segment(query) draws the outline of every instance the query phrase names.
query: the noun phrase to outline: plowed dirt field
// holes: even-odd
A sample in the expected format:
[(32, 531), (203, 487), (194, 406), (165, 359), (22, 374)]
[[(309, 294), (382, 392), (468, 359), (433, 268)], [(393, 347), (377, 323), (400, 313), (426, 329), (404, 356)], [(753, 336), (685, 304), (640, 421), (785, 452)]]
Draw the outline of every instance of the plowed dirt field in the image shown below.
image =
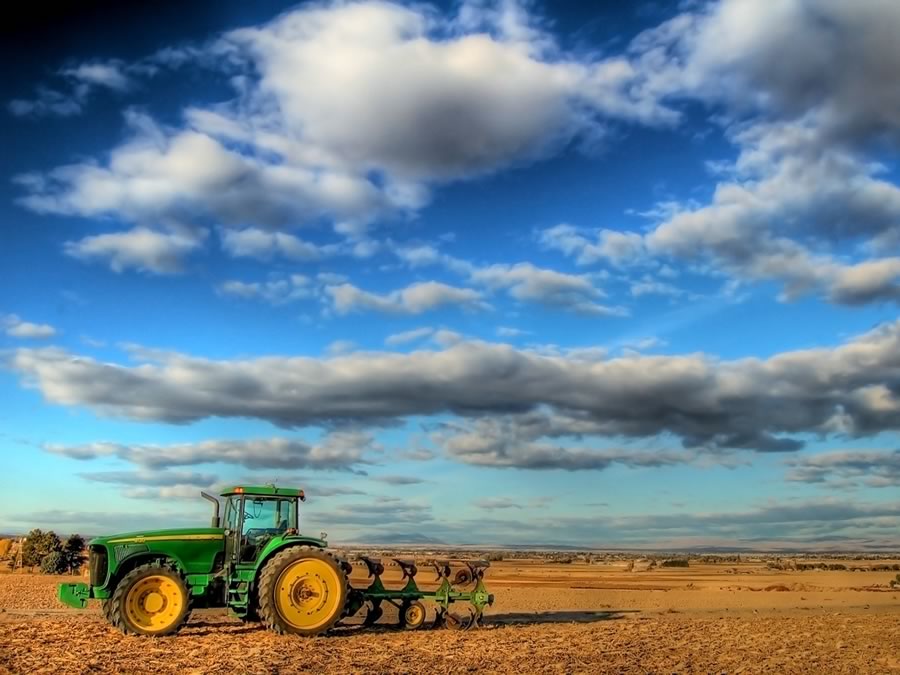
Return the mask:
[(490, 589), (498, 597), (482, 629), (464, 632), (429, 630), (407, 632), (379, 627), (367, 629), (351, 625), (324, 637), (305, 639), (272, 635), (257, 625), (236, 623), (219, 610), (199, 610), (179, 636), (154, 640), (123, 636), (105, 623), (95, 607), (82, 612), (65, 609), (55, 601), (55, 584), (73, 578), (20, 574), (0, 574), (0, 672), (21, 673), (333, 673), (538, 672), (575, 673), (900, 673), (900, 591), (887, 587), (895, 572), (773, 572), (756, 565), (711, 565), (632, 572), (615, 565), (554, 565), (518, 561), (495, 564), (488, 577)]

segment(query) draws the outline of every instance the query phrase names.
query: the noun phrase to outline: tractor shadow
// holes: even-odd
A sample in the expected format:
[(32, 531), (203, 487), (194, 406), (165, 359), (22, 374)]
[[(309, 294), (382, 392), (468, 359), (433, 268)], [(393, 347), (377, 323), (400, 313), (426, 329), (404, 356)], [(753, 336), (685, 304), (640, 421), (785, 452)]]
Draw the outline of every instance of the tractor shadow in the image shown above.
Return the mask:
[(640, 613), (640, 610), (607, 610), (603, 611), (559, 611), (537, 612), (519, 612), (485, 615), (483, 624), (498, 626), (532, 624), (559, 623), (591, 623), (623, 619), (626, 618), (626, 614), (633, 614)]
[(247, 634), (265, 631), (265, 626), (261, 623), (242, 623), (236, 620), (228, 619), (217, 621), (208, 621), (202, 619), (198, 620), (191, 620), (185, 625), (184, 632), (194, 636), (202, 636), (216, 634), (222, 634), (224, 630), (230, 635), (238, 635)]

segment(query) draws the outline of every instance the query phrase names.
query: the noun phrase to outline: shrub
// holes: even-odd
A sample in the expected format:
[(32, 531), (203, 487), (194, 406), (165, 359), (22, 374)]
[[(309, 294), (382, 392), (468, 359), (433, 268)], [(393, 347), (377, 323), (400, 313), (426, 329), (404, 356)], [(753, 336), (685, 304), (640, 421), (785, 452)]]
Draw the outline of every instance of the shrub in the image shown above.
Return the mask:
[(671, 559), (669, 560), (665, 560), (660, 563), (660, 567), (675, 567), (684, 568), (689, 567), (689, 560), (685, 559)]
[(68, 537), (63, 547), (63, 552), (65, 560), (65, 566), (70, 573), (79, 570), (84, 563), (85, 559), (84, 551), (86, 546), (84, 540), (79, 534), (73, 534)]
[(62, 545), (57, 535), (53, 531), (45, 532), (39, 529), (34, 529), (28, 535), (22, 545), (22, 565), (29, 567), (41, 565), (43, 559), (51, 553), (62, 551)]
[(44, 557), (40, 564), (40, 571), (46, 574), (62, 574), (66, 572), (68, 568), (65, 554), (61, 551), (53, 551)]

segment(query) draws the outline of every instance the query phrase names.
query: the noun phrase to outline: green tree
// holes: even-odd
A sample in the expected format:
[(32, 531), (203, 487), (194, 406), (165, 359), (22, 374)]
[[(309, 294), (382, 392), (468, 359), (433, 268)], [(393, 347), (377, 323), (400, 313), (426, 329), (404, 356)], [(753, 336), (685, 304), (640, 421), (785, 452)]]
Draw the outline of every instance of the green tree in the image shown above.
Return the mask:
[(83, 564), (85, 560), (84, 549), (85, 551), (85, 541), (79, 534), (72, 534), (67, 539), (64, 545), (63, 550), (67, 571), (71, 573), (77, 571)]
[(40, 566), (41, 572), (47, 574), (64, 574), (67, 570), (67, 562), (65, 553), (60, 550), (49, 552), (41, 561)]
[(22, 546), (22, 562), (23, 566), (33, 567), (40, 565), (44, 558), (52, 552), (62, 552), (62, 544), (58, 536), (52, 531), (44, 532), (39, 529), (33, 529), (26, 538)]

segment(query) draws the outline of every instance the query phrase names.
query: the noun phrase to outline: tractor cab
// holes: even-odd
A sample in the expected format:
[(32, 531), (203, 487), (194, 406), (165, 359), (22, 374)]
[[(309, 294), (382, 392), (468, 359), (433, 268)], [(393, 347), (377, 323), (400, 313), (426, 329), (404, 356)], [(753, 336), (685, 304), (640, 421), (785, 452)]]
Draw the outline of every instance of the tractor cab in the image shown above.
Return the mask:
[(220, 497), (224, 502), (224, 515), (219, 519), (219, 504), (217, 500), (214, 518), (216, 526), (224, 529), (226, 559), (238, 564), (255, 562), (268, 543), (276, 536), (284, 537), (297, 534), (299, 529), (298, 503), (306, 500), (303, 490), (280, 488), (269, 486), (261, 487), (237, 486), (223, 492)]

